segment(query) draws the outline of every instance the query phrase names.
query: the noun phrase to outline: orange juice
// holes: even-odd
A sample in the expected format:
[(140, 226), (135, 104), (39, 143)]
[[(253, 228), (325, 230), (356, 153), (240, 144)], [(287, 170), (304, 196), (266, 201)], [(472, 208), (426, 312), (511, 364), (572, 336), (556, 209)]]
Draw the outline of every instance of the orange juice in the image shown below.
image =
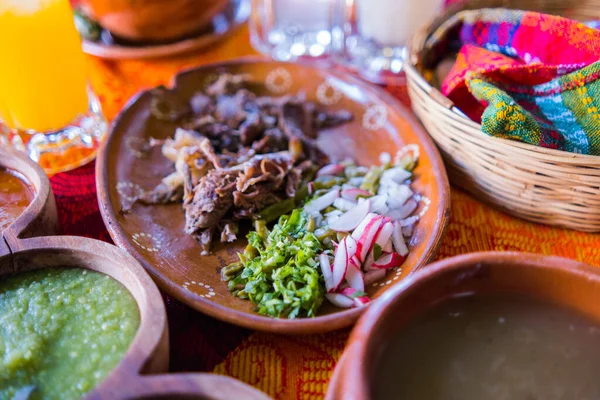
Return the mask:
[(68, 0), (0, 0), (0, 82), (0, 118), (9, 128), (45, 132), (60, 129), (88, 110), (87, 84), (84, 57), (79, 36), (75, 28), (71, 8)]

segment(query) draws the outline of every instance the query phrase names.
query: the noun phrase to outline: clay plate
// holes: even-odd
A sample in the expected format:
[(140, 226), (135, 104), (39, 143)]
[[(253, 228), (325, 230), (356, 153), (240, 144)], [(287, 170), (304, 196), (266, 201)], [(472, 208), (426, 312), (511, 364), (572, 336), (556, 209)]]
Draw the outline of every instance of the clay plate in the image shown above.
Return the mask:
[[(211, 256), (201, 256), (198, 244), (183, 232), (184, 217), (181, 205), (153, 206), (135, 205), (130, 213), (120, 213), (122, 203), (139, 191), (153, 189), (173, 168), (156, 147), (147, 157), (139, 157), (136, 146), (152, 137), (160, 139), (172, 136), (176, 125), (155, 120), (149, 113), (150, 93), (142, 92), (132, 99), (113, 124), (112, 131), (99, 154), (96, 172), (100, 209), (109, 231), (116, 244), (130, 253), (146, 268), (162, 290), (196, 309), (216, 318), (252, 329), (285, 333), (312, 333), (329, 331), (348, 326), (356, 320), (364, 309), (341, 310), (328, 304), (321, 308), (321, 315), (315, 318), (290, 320), (269, 318), (255, 314), (252, 303), (233, 297), (220, 277), (219, 269), (236, 259), (236, 252), (244, 249), (245, 239), (226, 246), (217, 244)], [(363, 165), (379, 164), (379, 155), (383, 152), (395, 153), (398, 148), (406, 144), (417, 144), (420, 148), (420, 161), (416, 171), (415, 190), (430, 200), (428, 209), (417, 226), (410, 247), (411, 251), (401, 270), (388, 272), (386, 279), (368, 288), (369, 295), (376, 298), (413, 271), (427, 263), (435, 253), (446, 225), (449, 210), (448, 181), (440, 156), (429, 137), (407, 109), (386, 92), (349, 76), (308, 66), (250, 59), (206, 66), (178, 74), (174, 80), (174, 88), (184, 98), (189, 98), (195, 91), (201, 90), (220, 73), (247, 73), (258, 85), (259, 94), (280, 95), (304, 92), (309, 100), (326, 105), (332, 109), (347, 109), (356, 117), (352, 123), (320, 133), (319, 145), (334, 158), (351, 157)]]
[(142, 59), (166, 57), (197, 51), (209, 46), (226, 37), (247, 21), (250, 14), (250, 0), (234, 0), (220, 13), (214, 17), (208, 27), (186, 39), (166, 44), (126, 44), (115, 41), (106, 30), (102, 31), (100, 41), (83, 40), (82, 48), (85, 53), (105, 59)]
[(412, 276), (390, 291), (385, 297), (366, 312), (352, 332), (347, 346), (330, 382), (326, 400), (345, 399), (367, 400), (371, 398), (372, 380), (383, 344), (387, 343), (409, 321), (445, 299), (467, 293), (474, 294), (519, 294), (575, 310), (600, 322), (600, 272), (598, 268), (569, 259), (518, 252), (485, 252), (464, 255), (443, 260), (430, 265)]

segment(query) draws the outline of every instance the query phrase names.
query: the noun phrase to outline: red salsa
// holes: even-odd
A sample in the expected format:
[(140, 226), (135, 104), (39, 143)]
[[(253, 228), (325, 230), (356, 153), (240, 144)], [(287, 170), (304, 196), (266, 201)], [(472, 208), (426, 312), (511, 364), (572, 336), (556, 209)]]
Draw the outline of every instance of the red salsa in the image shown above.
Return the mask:
[(0, 232), (7, 227), (23, 212), (30, 203), (33, 197), (33, 192), (26, 182), (11, 171), (0, 167)]

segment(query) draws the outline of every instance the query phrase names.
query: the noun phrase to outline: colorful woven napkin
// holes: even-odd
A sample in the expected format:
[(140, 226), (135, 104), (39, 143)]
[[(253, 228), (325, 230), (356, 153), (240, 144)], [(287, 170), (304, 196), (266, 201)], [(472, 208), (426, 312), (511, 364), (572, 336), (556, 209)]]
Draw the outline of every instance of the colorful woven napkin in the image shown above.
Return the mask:
[(442, 92), (450, 98), (458, 108), (474, 120), (482, 124), (484, 132), (492, 136), (517, 140), (544, 147), (579, 153), (600, 155), (600, 61), (600, 31), (566, 18), (531, 12), (502, 9), (482, 9), (460, 12), (447, 21), (428, 40), (427, 46), (447, 45), (452, 41), (448, 37), (457, 32), (461, 47), (456, 62), (442, 84)]

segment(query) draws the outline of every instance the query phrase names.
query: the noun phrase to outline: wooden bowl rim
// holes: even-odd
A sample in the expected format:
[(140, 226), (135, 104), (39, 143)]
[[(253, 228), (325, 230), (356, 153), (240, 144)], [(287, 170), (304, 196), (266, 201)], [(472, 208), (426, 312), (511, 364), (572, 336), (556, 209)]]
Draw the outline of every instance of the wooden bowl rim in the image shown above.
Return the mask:
[[(303, 63), (295, 63), (301, 67), (317, 71), (347, 82), (356, 87), (375, 93), (384, 102), (410, 123), (420, 141), (419, 145), (431, 158), (432, 170), (439, 192), (439, 208), (431, 211), (436, 213), (435, 223), (426, 245), (421, 265), (426, 265), (436, 253), (447, 226), (450, 209), (449, 184), (445, 168), (440, 155), (432, 140), (414, 116), (399, 101), (379, 87), (369, 85), (353, 76), (345, 75), (341, 72), (328, 70), (324, 71), (316, 66)], [(354, 308), (327, 315), (293, 320), (273, 318), (244, 312), (203, 299), (198, 299), (196, 309), (214, 318), (230, 323), (255, 330), (289, 334), (300, 334), (324, 332), (340, 329), (348, 326), (355, 322), (367, 307)], [(149, 271), (150, 265), (129, 242), (121, 227), (111, 206), (108, 183), (108, 150), (116, 136), (110, 134), (99, 150), (96, 167), (96, 182), (101, 214), (111, 237), (118, 246), (134, 256)], [(260, 57), (244, 57), (244, 58), (208, 64), (182, 71), (174, 76), (169, 86), (175, 90), (181, 76), (233, 65), (263, 63), (279, 66), (289, 65), (288, 63), (273, 61)], [(143, 96), (148, 94), (150, 90), (142, 90), (129, 100), (111, 125), (111, 131), (117, 126), (129, 109)], [(176, 298), (180, 297), (174, 286), (169, 282), (153, 277), (162, 290)]]
[(387, 310), (394, 307), (396, 303), (402, 300), (406, 294), (416, 290), (422, 290), (422, 286), (435, 279), (441, 274), (452, 271), (469, 271), (481, 264), (491, 264), (498, 267), (518, 265), (525, 268), (534, 268), (544, 271), (558, 271), (590, 280), (600, 281), (600, 270), (593, 266), (575, 260), (562, 257), (522, 252), (499, 252), (490, 251), (465, 254), (438, 261), (415, 273), (384, 294), (379, 302), (369, 308), (359, 321), (351, 334), (345, 351), (346, 355), (344, 359), (353, 361), (339, 364), (340, 371), (335, 374), (338, 381), (329, 383), (335, 396), (342, 396), (349, 393), (354, 393), (357, 399), (365, 400), (370, 398), (370, 384), (366, 379), (372, 366), (368, 365), (370, 357), (371, 338), (381, 327), (385, 322), (384, 316)]
[(32, 191), (33, 198), (24, 211), (8, 226), (0, 233), (5, 237), (18, 239), (23, 232), (44, 210), (49, 198), (52, 194), (49, 178), (39, 165), (31, 160), (26, 155), (3, 146), (0, 146), (0, 168), (4, 168), (19, 174), (18, 178), (22, 179)]

